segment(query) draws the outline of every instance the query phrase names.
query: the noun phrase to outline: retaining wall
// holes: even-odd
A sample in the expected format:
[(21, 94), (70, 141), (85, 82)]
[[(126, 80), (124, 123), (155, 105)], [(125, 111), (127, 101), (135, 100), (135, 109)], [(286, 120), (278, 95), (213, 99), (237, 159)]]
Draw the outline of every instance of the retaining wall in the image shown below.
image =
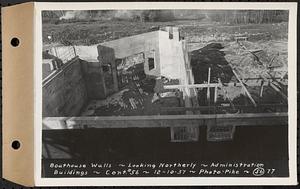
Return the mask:
[(78, 116), (82, 108), (87, 102), (87, 92), (83, 75), (81, 67), (80, 59), (76, 57), (54, 73), (43, 81), (43, 90), (42, 88), (43, 96), (43, 117), (62, 116)]

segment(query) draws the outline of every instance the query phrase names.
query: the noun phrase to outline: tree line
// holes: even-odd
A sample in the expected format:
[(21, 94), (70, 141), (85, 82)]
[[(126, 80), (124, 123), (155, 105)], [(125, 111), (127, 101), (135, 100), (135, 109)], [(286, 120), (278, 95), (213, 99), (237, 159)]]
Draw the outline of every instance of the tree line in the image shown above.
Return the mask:
[(182, 20), (184, 19), (189, 20), (201, 20), (205, 19), (209, 21), (232, 24), (250, 24), (273, 23), (284, 22), (288, 21), (288, 11), (284, 10), (87, 10), (85, 11), (43, 11), (42, 13), (43, 21), (70, 20), (103, 20), (112, 19), (131, 20), (145, 22), (167, 21)]
[(288, 13), (290, 12), (283, 10), (234, 10), (230, 11), (226, 10), (221, 10), (223, 11), (210, 11), (205, 13), (209, 19), (210, 18), (213, 21), (224, 23), (237, 24), (253, 24), (270, 23), (287, 22), (288, 20)]

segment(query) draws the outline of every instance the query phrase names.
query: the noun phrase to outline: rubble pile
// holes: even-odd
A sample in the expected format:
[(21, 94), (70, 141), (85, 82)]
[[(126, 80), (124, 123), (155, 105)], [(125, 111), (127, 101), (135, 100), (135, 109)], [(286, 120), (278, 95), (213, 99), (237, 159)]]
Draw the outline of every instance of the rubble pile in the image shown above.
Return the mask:
[(83, 112), (82, 115), (86, 116), (90, 116), (94, 115), (96, 109), (103, 107), (109, 108), (115, 106), (117, 106), (121, 108), (127, 108), (128, 106), (124, 101), (123, 95), (124, 93), (129, 91), (129, 89), (124, 89), (110, 96), (105, 99), (101, 100), (92, 100), (90, 103)]

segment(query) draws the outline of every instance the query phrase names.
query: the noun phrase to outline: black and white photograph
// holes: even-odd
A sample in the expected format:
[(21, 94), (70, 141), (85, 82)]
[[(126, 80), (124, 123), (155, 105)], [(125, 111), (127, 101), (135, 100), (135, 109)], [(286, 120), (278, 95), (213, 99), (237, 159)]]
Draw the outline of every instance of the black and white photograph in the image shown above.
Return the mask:
[(41, 10), (42, 20), (42, 129), (41, 178), (103, 178), (178, 177), (273, 178), (290, 178), (289, 155), (289, 104), (288, 91), (289, 71), (289, 10), (266, 9), (170, 9), (104, 9), (90, 10)]

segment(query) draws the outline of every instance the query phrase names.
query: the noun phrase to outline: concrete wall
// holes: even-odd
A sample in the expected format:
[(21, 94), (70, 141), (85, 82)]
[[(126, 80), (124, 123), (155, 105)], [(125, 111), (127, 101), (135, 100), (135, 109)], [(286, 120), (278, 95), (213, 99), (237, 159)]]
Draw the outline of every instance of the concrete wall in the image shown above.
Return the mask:
[(173, 32), (173, 39), (169, 39), (169, 32), (167, 31), (159, 31), (159, 50), (160, 60), (161, 64), (160, 65), (161, 75), (170, 78), (175, 79), (179, 79), (181, 84), (185, 84), (186, 82), (186, 78), (187, 78), (185, 70), (185, 64), (183, 48), (183, 42), (179, 40), (179, 34), (178, 30), (173, 29), (172, 34)]
[[(166, 27), (164, 31), (155, 31), (129, 37), (125, 37), (120, 39), (106, 42), (100, 45), (108, 47), (113, 48), (116, 58), (124, 58), (136, 54), (143, 52), (145, 56), (145, 60), (144, 69), (146, 75), (159, 76), (163, 76), (174, 79), (181, 79), (184, 84), (185, 82), (186, 76), (184, 64), (185, 66), (183, 48), (183, 44), (181, 40), (180, 40), (178, 28)], [(149, 65), (148, 58), (154, 58), (155, 65), (154, 69), (150, 70)], [(170, 32), (171, 34), (172, 37), (170, 37)]]
[[(73, 48), (66, 46), (56, 47), (51, 50), (51, 53), (55, 55), (64, 60), (70, 59), (70, 57), (76, 55), (80, 57), (80, 59), (84, 60), (88, 62), (98, 62), (98, 57), (104, 56), (97, 51), (97, 46), (101, 46), (110, 48), (114, 50), (114, 54), (115, 58), (120, 58), (120, 59), (140, 53), (144, 53), (145, 57), (145, 62), (144, 67), (146, 75), (159, 76), (161, 75), (160, 64), (160, 37), (161, 37), (160, 33), (164, 32), (167, 39), (169, 39), (169, 32), (164, 31), (155, 31), (123, 38), (102, 43), (98, 45), (86, 46), (74, 46), (75, 54), (72, 52)], [(148, 61), (149, 57), (154, 59), (155, 65), (154, 69), (149, 70)]]
[(50, 75), (53, 69), (52, 68), (52, 59), (43, 59), (42, 70), (42, 77), (43, 79), (47, 77), (49, 75)]
[(60, 46), (51, 48), (50, 53), (56, 57), (60, 58), (61, 59), (65, 62), (66, 62), (69, 60), (70, 60), (76, 56), (79, 56), (80, 58), (89, 62), (96, 62), (98, 61), (97, 57), (98, 57), (97, 45), (88, 46), (84, 46), (80, 45), (82, 46), (73, 46), (75, 47), (67, 46)]
[[(97, 44), (92, 46), (75, 46), (76, 54), (80, 59), (81, 71), (80, 77), (83, 77), (85, 85), (87, 95), (89, 99), (104, 99), (107, 95), (112, 93), (118, 90), (117, 73), (116, 74), (115, 57), (113, 48), (105, 47), (101, 48), (101, 50), (98, 54)], [(102, 69), (101, 64), (108, 64), (108, 63), (112, 65), (112, 69), (114, 69), (115, 78), (114, 76), (116, 85), (108, 86), (106, 89), (104, 79), (104, 74)], [(71, 49), (65, 45), (60, 47), (56, 47), (55, 51), (59, 55), (64, 54)], [(46, 64), (43, 69), (44, 75), (49, 75), (49, 69)], [(62, 56), (57, 58), (63, 58)], [(111, 78), (113, 80), (113, 74)]]
[[(119, 92), (118, 86), (117, 69), (116, 63), (115, 60), (114, 48), (113, 50), (112, 48), (100, 45), (97, 46), (98, 52), (98, 59), (101, 65), (106, 65), (110, 67), (110, 69), (103, 75), (107, 77), (105, 77), (105, 81), (111, 80), (113, 84), (109, 84), (105, 86), (107, 90), (108, 93), (106, 95), (109, 93)], [(104, 73), (104, 71), (102, 72)]]
[(137, 54), (141, 52), (148, 51), (158, 48), (158, 43), (159, 31), (152, 31), (154, 32), (150, 32), (123, 38), (102, 43), (100, 45), (109, 47), (114, 49), (116, 58), (123, 58), (127, 57), (131, 55)]
[(81, 64), (79, 59), (75, 58), (54, 73), (50, 77), (43, 81), (43, 117), (62, 116), (78, 116), (82, 108), (87, 102), (87, 92), (83, 75), (81, 68)]
[(87, 94), (89, 99), (102, 99), (106, 97), (106, 93), (107, 93), (105, 86), (102, 67), (99, 62), (88, 62), (84, 60), (81, 60), (82, 67), (82, 71), (83, 75), (86, 85)]
[[(156, 31), (124, 38), (103, 43), (96, 46), (77, 46), (73, 48), (80, 59), (76, 58), (66, 63), (44, 80), (43, 89), (43, 116), (74, 116), (78, 115), (88, 99), (102, 99), (111, 93), (118, 91), (118, 85), (115, 61), (115, 57), (119, 58), (123, 58), (140, 53), (144, 53), (145, 60), (144, 69), (146, 75), (155, 76), (163, 76), (174, 79), (180, 79), (180, 84), (186, 84), (185, 58), (183, 50), (183, 43), (179, 39), (179, 35), (178, 30), (173, 28), (172, 31), (167, 29), (166, 31)], [(108, 63), (111, 67), (111, 73), (113, 81), (111, 86), (105, 87), (105, 77), (102, 66)], [(59, 47), (55, 50), (57, 54), (64, 54), (65, 51), (70, 51), (70, 47)], [(149, 69), (149, 58), (154, 58), (154, 68)], [(45, 68), (45, 71), (50, 70)]]
[(80, 59), (90, 62), (98, 62), (98, 56), (97, 45), (94, 45), (90, 46), (75, 46), (76, 54), (76, 55), (80, 57)]
[[(150, 32), (146, 33), (123, 38), (102, 43), (101, 45), (104, 46), (114, 49), (114, 53), (116, 58), (123, 58), (136, 54), (140, 53), (144, 53), (145, 57), (145, 62), (144, 66), (145, 74), (148, 75), (156, 76), (160, 76), (160, 66), (159, 45), (159, 35), (160, 31), (152, 31), (154, 32)], [(153, 57), (154, 54), (155, 64), (155, 68), (151, 70), (149, 70), (148, 63), (148, 57)]]
[[(118, 91), (117, 70), (116, 71), (114, 50), (111, 48), (99, 45), (97, 46), (90, 46), (86, 47), (86, 50), (92, 50), (89, 52), (91, 56), (90, 58), (79, 56), (81, 60), (83, 76), (85, 80), (87, 93), (89, 99), (104, 99), (110, 94), (114, 92)], [(104, 73), (102, 66), (107, 64), (111, 65), (111, 77), (109, 78), (106, 77), (108, 73)], [(105, 84), (105, 79), (113, 80), (114, 78), (115, 85), (107, 86)], [(85, 51), (84, 46), (80, 46), (81, 52), (82, 53)], [(96, 62), (95, 60), (96, 57)]]
[(52, 47), (50, 50), (50, 54), (56, 57), (57, 57), (62, 60), (63, 63), (65, 63), (69, 61), (75, 57), (76, 56), (76, 52), (75, 47), (71, 46), (62, 46), (60, 47)]

